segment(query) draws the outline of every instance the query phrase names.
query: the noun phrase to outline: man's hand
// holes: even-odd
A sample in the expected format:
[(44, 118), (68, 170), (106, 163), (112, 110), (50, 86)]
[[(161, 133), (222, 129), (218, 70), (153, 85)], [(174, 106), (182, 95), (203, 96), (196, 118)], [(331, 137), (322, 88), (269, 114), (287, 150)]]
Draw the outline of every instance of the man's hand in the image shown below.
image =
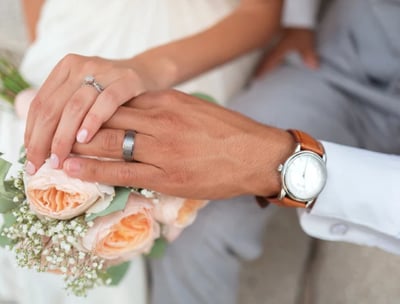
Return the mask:
[(266, 73), (268, 73), (282, 63), (286, 55), (291, 52), (297, 52), (302, 58), (305, 66), (311, 69), (317, 69), (319, 65), (319, 61), (315, 46), (315, 34), (313, 30), (302, 28), (284, 28), (280, 39), (276, 45), (265, 55), (255, 73), (255, 77), (260, 77)]
[[(106, 161), (89, 158), (71, 157), (64, 162), (64, 169), (69, 175), (86, 180), (115, 185), (141, 187), (176, 196), (200, 199), (224, 198), (242, 194), (275, 195), (279, 192), (280, 184), (277, 166), (287, 158), (294, 149), (294, 141), (287, 132), (260, 124), (242, 115), (219, 106), (173, 90), (163, 92), (145, 93), (119, 109), (88, 144), (74, 144), (73, 152), (77, 154), (115, 159)], [(122, 146), (125, 130), (136, 130), (136, 135), (133, 158), (134, 162), (122, 162)]]

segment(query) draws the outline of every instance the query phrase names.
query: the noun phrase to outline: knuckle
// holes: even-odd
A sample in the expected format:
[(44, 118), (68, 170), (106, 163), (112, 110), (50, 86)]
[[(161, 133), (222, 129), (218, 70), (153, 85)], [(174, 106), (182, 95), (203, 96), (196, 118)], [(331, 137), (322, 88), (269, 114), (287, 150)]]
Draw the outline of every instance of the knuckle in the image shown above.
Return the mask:
[(40, 98), (34, 98), (34, 99), (31, 104), (30, 106), (30, 110), (35, 114), (40, 111), (40, 108), (41, 110), (44, 106), (44, 103), (42, 99)]
[(81, 100), (75, 97), (73, 97), (68, 103), (66, 107), (66, 110), (70, 113), (74, 115), (75, 115), (82, 112), (83, 108), (82, 109), (82, 104)]
[(155, 114), (154, 113), (154, 118), (157, 122), (161, 128), (161, 130), (166, 130), (170, 131), (171, 129), (175, 129), (175, 127), (177, 124), (177, 118), (173, 114), (166, 112), (159, 112)]
[(41, 115), (40, 120), (41, 120), (41, 124), (45, 126), (49, 125), (53, 125), (53, 124), (57, 117), (57, 115), (54, 111), (49, 108), (45, 111), (41, 111)]
[(86, 116), (85, 121), (86, 124), (90, 126), (102, 126), (100, 125), (104, 122), (102, 117), (98, 114), (93, 112), (89, 112)]
[(118, 169), (116, 173), (116, 176), (117, 180), (121, 182), (121, 184), (124, 184), (129, 185), (132, 180), (134, 180), (135, 175), (132, 169), (128, 166), (124, 166), (124, 167)]
[(52, 146), (52, 150), (56, 152), (60, 151), (64, 148), (68, 146), (68, 141), (63, 137), (61, 137), (57, 135), (53, 138)]
[(70, 54), (65, 55), (61, 61), (60, 62), (60, 67), (63, 68), (72, 66), (76, 64), (77, 64), (81, 57), (82, 56), (78, 56), (80, 55), (70, 53)]
[(132, 69), (125, 69), (124, 73), (124, 77), (126, 77), (129, 81), (134, 82), (136, 82), (141, 79), (140, 78), (136, 71), (135, 71)]
[(96, 178), (97, 177), (98, 177), (100, 173), (99, 168), (100, 167), (95, 165), (91, 164), (93, 165), (87, 166), (87, 168), (86, 172), (87, 176), (89, 176), (91, 180), (95, 180)]
[(190, 176), (187, 170), (181, 168), (177, 168), (173, 170), (172, 171), (168, 176), (169, 180), (172, 185), (176, 185), (183, 186), (189, 182), (190, 178)]
[(120, 103), (118, 96), (119, 96), (118, 91), (117, 91), (112, 87), (110, 87), (101, 93), (101, 99), (107, 102), (107, 105), (109, 105), (113, 108), (110, 110), (114, 111), (117, 108), (123, 103), (121, 101)]
[(120, 148), (118, 135), (114, 131), (110, 130), (104, 130), (106, 131), (102, 132), (101, 143), (100, 149), (107, 152), (114, 152), (119, 150)]
[(30, 159), (34, 159), (39, 153), (40, 152), (39, 149), (35, 146), (31, 144), (29, 144), (27, 148), (28, 148), (27, 155), (28, 158)]
[(166, 106), (170, 106), (178, 103), (179, 99), (180, 101), (179, 97), (182, 93), (179, 92), (175, 90), (169, 89), (168, 89), (163, 92), (161, 97), (162, 101)]
[(82, 68), (82, 70), (86, 71), (90, 71), (92, 73), (98, 69), (98, 62), (95, 57), (90, 57), (83, 63)]

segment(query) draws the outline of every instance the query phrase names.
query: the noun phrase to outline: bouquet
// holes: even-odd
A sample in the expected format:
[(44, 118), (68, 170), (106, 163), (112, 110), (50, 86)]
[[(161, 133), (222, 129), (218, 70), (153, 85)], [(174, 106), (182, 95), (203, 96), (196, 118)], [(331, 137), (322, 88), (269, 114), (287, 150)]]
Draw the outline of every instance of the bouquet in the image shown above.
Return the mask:
[[(17, 265), (41, 272), (50, 272), (59, 274), (64, 278), (66, 290), (78, 296), (84, 296), (91, 289), (97, 286), (118, 284), (128, 269), (130, 259), (139, 255), (149, 255), (155, 257), (161, 255), (166, 243), (177, 238), (183, 229), (193, 222), (199, 209), (206, 205), (207, 201), (171, 197), (145, 189), (118, 187), (87, 182), (67, 176), (62, 170), (53, 169), (47, 161), (32, 177), (20, 169), (15, 176), (10, 176), (9, 172), (12, 164), (3, 159), (0, 153), (0, 212), (3, 216), (3, 224), (0, 230), (0, 245), (14, 251)], [(24, 93), (29, 86), (14, 67), (2, 59), (0, 65), (0, 80), (3, 85), (0, 92), (11, 104), (18, 103), (18, 96)], [(25, 93), (23, 107), (26, 108), (32, 98), (27, 98)], [(21, 109), (26, 113), (28, 109)]]
[(159, 255), (166, 241), (172, 241), (178, 237), (182, 230), (193, 222), (199, 209), (206, 205), (206, 201), (176, 198), (143, 189), (116, 187), (94, 183), (85, 182), (78, 179), (69, 177), (61, 170), (52, 169), (47, 161), (33, 177), (20, 170), (16, 177), (6, 178), (11, 164), (0, 157), (0, 211), (3, 215), (4, 221), (0, 234), (0, 245), (5, 246), (15, 252), (16, 261), (19, 266), (34, 269), (41, 272), (54, 272), (63, 276), (66, 289), (79, 296), (85, 295), (88, 290), (96, 286), (118, 284), (127, 270), (129, 258), (144, 254)]

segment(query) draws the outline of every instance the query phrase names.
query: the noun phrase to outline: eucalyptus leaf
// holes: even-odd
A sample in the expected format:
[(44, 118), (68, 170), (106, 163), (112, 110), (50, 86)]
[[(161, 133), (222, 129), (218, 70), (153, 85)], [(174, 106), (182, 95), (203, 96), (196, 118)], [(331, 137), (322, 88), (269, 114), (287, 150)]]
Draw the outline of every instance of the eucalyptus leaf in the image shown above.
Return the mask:
[(112, 213), (118, 211), (123, 210), (125, 207), (129, 196), (131, 192), (131, 188), (121, 187), (115, 187), (115, 195), (112, 201), (108, 207), (100, 212), (91, 214), (85, 217), (86, 222), (87, 221), (91, 221), (98, 217), (104, 216)]
[(131, 262), (124, 262), (124, 263), (114, 266), (112, 266), (107, 269), (107, 274), (109, 279), (110, 278), (111, 280), (111, 286), (115, 286), (119, 284), (126, 274), (129, 269), (130, 263)]
[(4, 213), (9, 211), (13, 209), (17, 206), (13, 201), (14, 196), (18, 194), (18, 193), (14, 188), (12, 182), (8, 181), (5, 181), (8, 172), (11, 166), (11, 163), (5, 160), (0, 157), (0, 213)]
[(0, 192), (6, 191), (5, 190), (4, 185), (4, 181), (6, 178), (8, 172), (11, 166), (11, 163), (7, 161), (2, 158), (0, 158)]
[[(3, 224), (1, 228), (0, 229), (0, 234), (3, 230), (4, 228), (9, 227), (15, 223), (16, 222), (16, 218), (11, 214), (13, 213), (7, 213), (3, 214)], [(7, 237), (3, 236), (0, 235), (0, 242), (0, 247), (12, 246), (13, 244), (13, 242), (9, 239)]]
[(5, 213), (10, 211), (19, 205), (13, 202), (13, 198), (15, 197), (7, 193), (1, 192), (0, 193), (0, 213)]
[(167, 245), (168, 242), (163, 238), (160, 238), (156, 239), (151, 251), (147, 256), (147, 257), (152, 258), (161, 258), (163, 255), (166, 249)]
[(3, 236), (0, 235), (0, 247), (5, 248), (7, 246), (12, 246), (13, 244), (13, 242), (9, 239), (7, 237)]
[(26, 150), (24, 146), (21, 146), (19, 153), (20, 153), (19, 156), (18, 162), (21, 164), (25, 164), (26, 160)]
[(191, 94), (193, 96), (206, 101), (217, 104), (217, 103), (216, 99), (215, 99), (209, 95), (206, 94), (201, 92), (195, 92)]

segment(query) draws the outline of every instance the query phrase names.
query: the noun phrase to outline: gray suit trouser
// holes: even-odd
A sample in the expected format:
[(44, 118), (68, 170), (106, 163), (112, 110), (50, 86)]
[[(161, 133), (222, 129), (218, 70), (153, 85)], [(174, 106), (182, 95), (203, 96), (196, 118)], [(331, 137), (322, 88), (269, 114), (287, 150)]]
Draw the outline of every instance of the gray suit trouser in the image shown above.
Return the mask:
[[(318, 48), (322, 66), (316, 71), (308, 70), (294, 57), (285, 65), (255, 82), (231, 103), (230, 107), (263, 123), (283, 128), (296, 128), (308, 132), (318, 139), (390, 153), (400, 153), (400, 0), (337, 0), (327, 11), (318, 30)], [(266, 221), (274, 208), (259, 209), (252, 197), (244, 196), (233, 199), (213, 202), (201, 211), (196, 221), (175, 242), (170, 245), (162, 259), (150, 261), (152, 280), (152, 303), (181, 304), (231, 304), (235, 303), (241, 261), (257, 258), (262, 252)]]

